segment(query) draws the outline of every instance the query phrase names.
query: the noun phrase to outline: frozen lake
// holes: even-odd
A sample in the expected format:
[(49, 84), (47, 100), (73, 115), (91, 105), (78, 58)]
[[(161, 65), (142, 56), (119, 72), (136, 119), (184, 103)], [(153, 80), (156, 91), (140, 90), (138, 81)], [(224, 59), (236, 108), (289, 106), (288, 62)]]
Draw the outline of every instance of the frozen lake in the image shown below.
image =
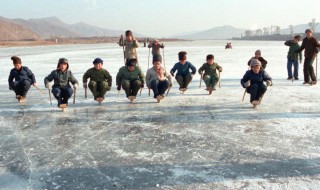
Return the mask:
[[(234, 49), (223, 49), (227, 41), (165, 42), (165, 65), (169, 71), (178, 60), (178, 52), (183, 50), (188, 52), (188, 60), (198, 68), (204, 63), (207, 54), (214, 54), (216, 62), (222, 66), (221, 87), (210, 96), (204, 89), (204, 82), (199, 89), (200, 76), (196, 74), (185, 94), (180, 94), (176, 80), (168, 96), (159, 104), (152, 98), (148, 97), (148, 90), (145, 88), (132, 105), (126, 98), (123, 90), (118, 98), (115, 80), (118, 69), (124, 65), (122, 50), (117, 44), (75, 45), (40, 47), (20, 47), (0, 48), (0, 62), (1, 66), (0, 89), (1, 93), (0, 102), (0, 189), (174, 189), (188, 190), (202, 189), (319, 189), (320, 185), (320, 99), (320, 85), (310, 86), (303, 85), (302, 64), (299, 71), (299, 81), (287, 81), (286, 58), (288, 48), (281, 42), (231, 41)], [(16, 100), (13, 91), (9, 91), (7, 82), (9, 73), (12, 67), (11, 55), (17, 55), (22, 59), (23, 65), (28, 66), (35, 74), (38, 86), (47, 93), (43, 83), (43, 78), (56, 68), (58, 59), (63, 56), (69, 60), (70, 68), (80, 83), (80, 88), (77, 93), (76, 104), (70, 104), (68, 109), (64, 112), (57, 108), (55, 99), (52, 107), (49, 102), (48, 94), (42, 95), (33, 86), (28, 92), (26, 106), (20, 106)], [(258, 48), (262, 51), (262, 56), (269, 62), (266, 69), (273, 79), (274, 86), (268, 88), (261, 105), (253, 110), (247, 93), (244, 103), (241, 101), (244, 90), (239, 83), (247, 68), (247, 62)], [(88, 91), (88, 99), (84, 99), (84, 90), (82, 86), (82, 76), (86, 70), (92, 66), (92, 60), (97, 57), (104, 59), (104, 66), (111, 74), (113, 78), (112, 90), (106, 94), (105, 102), (100, 105), (93, 101), (92, 93)], [(138, 55), (141, 68), (146, 72), (148, 65), (148, 49), (139, 44)]]

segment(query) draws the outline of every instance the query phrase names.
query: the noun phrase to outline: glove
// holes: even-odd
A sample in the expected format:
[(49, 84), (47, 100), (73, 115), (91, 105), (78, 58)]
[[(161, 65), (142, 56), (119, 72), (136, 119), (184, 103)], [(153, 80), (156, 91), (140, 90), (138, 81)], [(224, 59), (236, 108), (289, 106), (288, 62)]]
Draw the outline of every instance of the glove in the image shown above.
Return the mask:
[(121, 85), (118, 85), (117, 88), (118, 91), (122, 90), (121, 89)]
[(75, 90), (78, 89), (78, 84), (75, 83), (73, 86), (73, 87)]
[(221, 72), (222, 72), (222, 68), (219, 68), (218, 71)]
[(87, 86), (88, 88), (87, 83), (83, 83), (83, 88), (87, 88)]
[(171, 73), (172, 77), (174, 77), (174, 73), (171, 72), (170, 75)]
[(144, 88), (144, 84), (142, 83), (140, 87), (143, 88)]
[(300, 50), (295, 50), (295, 53), (300, 53)]
[(267, 86), (272, 86), (272, 82), (269, 80), (267, 80), (266, 83)]
[(251, 83), (249, 79), (244, 85), (245, 89), (246, 88), (250, 87)]
[(173, 85), (173, 83), (171, 83), (170, 82), (169, 87), (172, 87)]
[(47, 89), (51, 89), (51, 86), (49, 82), (45, 84), (45, 86)]

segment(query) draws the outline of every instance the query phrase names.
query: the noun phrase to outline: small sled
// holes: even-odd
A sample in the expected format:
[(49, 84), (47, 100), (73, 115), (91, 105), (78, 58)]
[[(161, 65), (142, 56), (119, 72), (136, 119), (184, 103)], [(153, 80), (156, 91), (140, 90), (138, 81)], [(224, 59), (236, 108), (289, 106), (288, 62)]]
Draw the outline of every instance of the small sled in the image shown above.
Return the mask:
[(60, 104), (59, 107), (60, 109), (61, 107), (62, 111), (66, 111), (64, 110), (68, 107), (67, 104)]
[(130, 100), (131, 104), (135, 98), (136, 100), (136, 96), (128, 96), (128, 99)]

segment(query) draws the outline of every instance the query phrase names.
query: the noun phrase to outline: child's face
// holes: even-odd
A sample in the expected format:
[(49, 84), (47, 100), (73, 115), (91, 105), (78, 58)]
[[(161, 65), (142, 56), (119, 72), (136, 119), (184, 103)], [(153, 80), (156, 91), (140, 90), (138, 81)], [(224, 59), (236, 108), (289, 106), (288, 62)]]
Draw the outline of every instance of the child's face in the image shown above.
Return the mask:
[(252, 71), (256, 74), (258, 74), (260, 71), (261, 67), (258, 65), (252, 67)]
[(94, 68), (97, 70), (100, 70), (101, 69), (103, 65), (100, 63), (96, 64), (94, 64)]
[(207, 62), (210, 66), (211, 65), (214, 63), (214, 59), (208, 59)]
[(261, 57), (261, 54), (257, 53), (255, 55), (256, 59), (257, 58)]
[(67, 64), (65, 63), (60, 63), (59, 65), (59, 69), (63, 72), (66, 70), (67, 66)]
[(309, 38), (313, 35), (312, 34), (311, 32), (307, 32), (306, 35), (307, 38)]
[(131, 72), (133, 72), (135, 70), (135, 66), (128, 66), (128, 70)]
[(21, 64), (14, 64), (14, 68), (17, 70), (20, 70), (22, 66)]
[(157, 62), (153, 62), (153, 65), (154, 69), (158, 69), (157, 70), (161, 68), (161, 62), (159, 61), (155, 61)]
[(132, 41), (132, 39), (133, 39), (131, 35), (127, 36), (126, 37), (127, 42), (128, 41)]

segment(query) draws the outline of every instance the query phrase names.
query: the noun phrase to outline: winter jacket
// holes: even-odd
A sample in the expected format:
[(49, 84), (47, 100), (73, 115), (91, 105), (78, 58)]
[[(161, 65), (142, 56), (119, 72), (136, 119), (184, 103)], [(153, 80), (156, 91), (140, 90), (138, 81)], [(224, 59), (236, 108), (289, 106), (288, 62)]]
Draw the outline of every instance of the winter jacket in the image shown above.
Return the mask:
[[(149, 88), (151, 84), (151, 81), (155, 80), (159, 81), (159, 77), (158, 74), (154, 68), (153, 67), (147, 70), (146, 79), (146, 83)], [(162, 80), (164, 80), (168, 79), (170, 84), (172, 84), (173, 80), (172, 82), (172, 75), (163, 67), (161, 67), (162, 73), (162, 77), (161, 75)]]
[(256, 84), (256, 83), (260, 85), (261, 84), (263, 84), (263, 81), (267, 81), (268, 80), (272, 81), (272, 79), (265, 70), (261, 69), (258, 74), (256, 74), (251, 70), (246, 71), (246, 72), (242, 79), (241, 80), (241, 86), (242, 84), (243, 88), (247, 88), (245, 86), (245, 84), (249, 79), (251, 85)]
[(87, 83), (87, 79), (90, 78), (90, 81), (96, 81), (94, 82), (101, 81), (106, 81), (108, 82), (108, 86), (111, 87), (112, 85), (112, 77), (107, 70), (102, 68), (99, 70), (98, 70), (93, 67), (93, 68), (88, 69), (83, 76), (83, 83), (85, 84)]
[(139, 66), (135, 66), (135, 67), (134, 71), (131, 72), (129, 71), (127, 66), (124, 66), (120, 68), (118, 74), (117, 72), (116, 81), (117, 86), (121, 85), (122, 81), (125, 80), (130, 80), (128, 81), (137, 80), (141, 80), (141, 83), (144, 84), (144, 75)]
[(170, 71), (170, 73), (174, 74), (176, 71), (177, 70), (178, 70), (177, 75), (186, 75), (190, 74), (189, 68), (190, 69), (192, 70), (191, 74), (195, 74), (196, 73), (196, 69), (195, 66), (194, 66), (189, 62), (187, 60), (183, 66), (180, 62), (177, 62), (174, 66)]
[(309, 38), (304, 38), (302, 44), (300, 48), (297, 52), (300, 52), (304, 50), (305, 48), (305, 50), (304, 54), (305, 58), (310, 58), (310, 59), (314, 57), (316, 54), (317, 48), (316, 50), (317, 46), (319, 49), (320, 45), (317, 40), (317, 39), (312, 36)]
[(204, 76), (208, 75), (211, 76), (217, 76), (217, 72), (215, 72), (219, 69), (222, 69), (222, 67), (218, 65), (218, 64), (214, 62), (212, 65), (210, 65), (207, 63), (205, 63), (199, 68), (198, 73), (200, 74), (204, 71), (203, 77)]
[[(258, 59), (261, 63), (262, 64), (262, 68), (266, 68), (267, 61), (262, 57), (259, 57)], [(248, 62), (248, 66), (250, 66), (251, 59), (256, 57), (252, 57)]]
[(301, 63), (302, 57), (301, 52), (297, 53), (295, 52), (300, 49), (300, 45), (292, 40), (289, 40), (284, 43), (285, 45), (290, 47), (288, 53), (287, 57), (290, 61), (291, 60), (298, 62), (298, 56), (299, 54), (299, 59)]
[(78, 82), (75, 78), (70, 70), (66, 70), (65, 72), (60, 71), (62, 70), (57, 69), (55, 70), (53, 70), (46, 78), (45, 76), (44, 83), (45, 85), (53, 80), (54, 80), (54, 84), (53, 84), (52, 88), (60, 87), (65, 87), (70, 86), (69, 82), (71, 82), (74, 86), (74, 84), (78, 84)]
[(31, 84), (36, 83), (35, 77), (31, 70), (28, 67), (22, 66), (20, 70), (18, 70), (14, 68), (10, 71), (10, 74), (8, 78), (8, 82), (10, 87), (13, 87), (13, 80), (19, 82), (23, 80), (27, 80), (30, 81)]
[(164, 48), (164, 45), (159, 43), (157, 44), (159, 45), (157, 45), (153, 43), (151, 44), (150, 45), (149, 43), (148, 48), (152, 48), (152, 55), (159, 54), (160, 54), (160, 48)]
[(139, 46), (138, 40), (134, 39), (130, 42), (129, 42), (126, 40), (122, 41), (120, 38), (119, 43), (120, 46), (125, 46), (125, 59), (137, 59), (137, 55), (136, 48), (140, 47)]

